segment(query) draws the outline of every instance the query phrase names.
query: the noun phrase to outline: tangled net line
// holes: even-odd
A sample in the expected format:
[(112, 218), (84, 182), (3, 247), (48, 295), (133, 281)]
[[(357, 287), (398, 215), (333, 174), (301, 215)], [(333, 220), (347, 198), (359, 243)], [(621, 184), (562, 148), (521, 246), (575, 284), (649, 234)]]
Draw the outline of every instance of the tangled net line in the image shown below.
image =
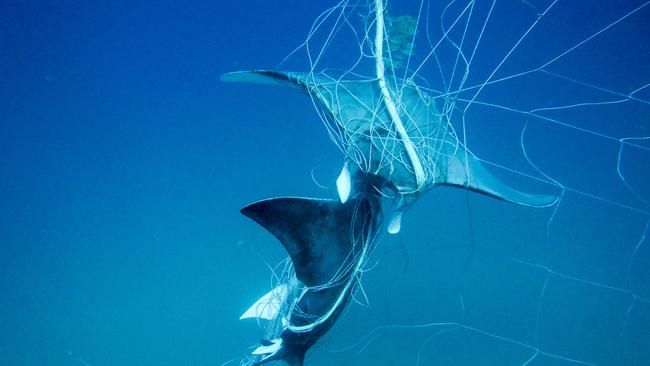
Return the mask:
[[(539, 167), (527, 153), (523, 129), (520, 138), (521, 154), (532, 169), (532, 173), (477, 156), (484, 164), (557, 188), (561, 197), (548, 222), (549, 227), (566, 193), (572, 193), (640, 215), (645, 223), (627, 261), (629, 287), (614, 285), (557, 271), (551, 266), (514, 258), (506, 260), (544, 274), (538, 294), (533, 342), (527, 342), (472, 326), (463, 321), (443, 322), (409, 325), (385, 325), (372, 330), (353, 345), (327, 351), (335, 353), (355, 350), (360, 353), (382, 334), (392, 329), (419, 329), (440, 328), (421, 344), (416, 364), (421, 364), (426, 346), (442, 334), (460, 330), (471, 332), (529, 350), (529, 356), (518, 364), (531, 365), (544, 357), (571, 364), (598, 364), (571, 355), (544, 350), (540, 341), (539, 328), (544, 300), (552, 280), (567, 280), (630, 297), (620, 333), (624, 334), (629, 324), (632, 312), (640, 306), (650, 310), (650, 298), (636, 291), (632, 283), (632, 268), (647, 240), (650, 223), (650, 204), (624, 174), (623, 159), (628, 149), (647, 154), (650, 150), (646, 143), (650, 136), (616, 136), (553, 117), (552, 113), (593, 106), (636, 105), (647, 108), (650, 103), (643, 95), (650, 83), (642, 83), (627, 93), (607, 88), (553, 71), (552, 66), (604, 34), (636, 17), (647, 16), (650, 2), (640, 3), (537, 66), (502, 76), (503, 68), (541, 23), (549, 18), (560, 1), (551, 1), (540, 7), (524, 0), (520, 3), (535, 17), (480, 82), (470, 83), (481, 42), (499, 4), (494, 0), (481, 12), (476, 1), (450, 1), (441, 12), (438, 37), (432, 30), (431, 5), (427, 0), (418, 2), (417, 15), (392, 17), (390, 4), (381, 4), (388, 9), (381, 12), (387, 25), (383, 30), (383, 53), (377, 54), (377, 1), (359, 2), (345, 0), (326, 10), (316, 19), (303, 42), (277, 68), (284, 69), (286, 64), (304, 54), (309, 70), (302, 80), (311, 90), (313, 104), (331, 139), (349, 160), (365, 172), (377, 174), (402, 169), (416, 175), (414, 165), (404, 148), (404, 138), (394, 123), (385, 117), (389, 112), (381, 94), (375, 91), (371, 98), (353, 98), (378, 80), (372, 71), (380, 58), (384, 64), (385, 80), (406, 132), (422, 164), (425, 182), (431, 184), (439, 181), (441, 162), (461, 151), (474, 155), (468, 146), (467, 116), (471, 108), (484, 107), (520, 116), (522, 121), (534, 121), (557, 126), (619, 145), (615, 168), (619, 180), (636, 199), (634, 204), (569, 186)], [(486, 89), (531, 75), (542, 75), (609, 96), (608, 100), (589, 101), (525, 109), (481, 99)], [(356, 57), (345, 61), (340, 69), (330, 67), (340, 37), (347, 37), (347, 45), (356, 44)], [(366, 112), (352, 116), (339, 109), (352, 99)], [(288, 282), (293, 274), (290, 261), (285, 261), (280, 276), (275, 277), (278, 282)], [(436, 72), (440, 78), (435, 87), (428, 82)], [(465, 304), (461, 293), (458, 300), (464, 314)], [(335, 276), (326, 286), (337, 285)], [(443, 49), (453, 50), (451, 59)], [(423, 53), (415, 46), (426, 45)], [(350, 268), (342, 268), (338, 273), (344, 273)]]

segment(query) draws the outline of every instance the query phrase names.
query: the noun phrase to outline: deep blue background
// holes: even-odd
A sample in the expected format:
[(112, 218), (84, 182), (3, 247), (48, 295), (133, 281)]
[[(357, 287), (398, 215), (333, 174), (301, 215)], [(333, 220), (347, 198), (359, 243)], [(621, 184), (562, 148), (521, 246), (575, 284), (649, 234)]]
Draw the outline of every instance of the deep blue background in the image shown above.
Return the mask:
[[(273, 264), (285, 255), (273, 239), (238, 213), (239, 208), (254, 200), (280, 195), (334, 196), (333, 183), (342, 157), (327, 137), (308, 99), (291, 90), (221, 83), (217, 77), (226, 71), (274, 67), (303, 40), (312, 22), (329, 4), (301, 1), (185, 1), (38, 2), (24, 1), (0, 4), (0, 365), (216, 365), (239, 356), (259, 339), (255, 324), (236, 321), (241, 312), (270, 286), (270, 274), (263, 261)], [(439, 189), (431, 193), (406, 216), (402, 235), (384, 240), (376, 255), (381, 264), (366, 277), (370, 309), (354, 305), (324, 345), (334, 349), (353, 344), (378, 325), (463, 320), (478, 328), (533, 344), (536, 328), (542, 349), (599, 364), (645, 364), (650, 358), (650, 304), (639, 301), (628, 320), (628, 334), (619, 336), (631, 296), (551, 275), (539, 322), (535, 322), (545, 272), (507, 260), (512, 257), (538, 263), (567, 275), (630, 290), (648, 299), (650, 242), (642, 242), (636, 255), (631, 257), (649, 216), (568, 192), (546, 237), (547, 222), (553, 211), (533, 211), (470, 195), (472, 227), (463, 191)], [(414, 364), (421, 345), (426, 364), (522, 364), (532, 353), (473, 333), (455, 332), (424, 342), (440, 328), (385, 331), (369, 347), (328, 355), (324, 347), (316, 348), (313, 362), (325, 365), (348, 358), (350, 364)], [(530, 122), (527, 138), (535, 162), (573, 188), (647, 211), (649, 207), (634, 199), (616, 177), (617, 144), (549, 124)], [(548, 69), (625, 93), (650, 82), (648, 9)], [(588, 6), (563, 4), (502, 70), (504, 76), (538, 64), (626, 13), (640, 2), (604, 2)], [(530, 173), (535, 172), (523, 162), (518, 141), (524, 120), (510, 126), (496, 111), (477, 108), (468, 114), (469, 145), (481, 156)], [(596, 99), (592, 89), (579, 89), (539, 74), (533, 79), (484, 90), (484, 100), (511, 106), (567, 104)], [(614, 137), (650, 135), (648, 107), (629, 103), (584, 111), (567, 110), (547, 114)], [(475, 82), (484, 79), (513, 38), (510, 27), (522, 30), (506, 6), (496, 17), (479, 55)], [(631, 183), (648, 198), (648, 152), (626, 149), (625, 168)], [(569, 364), (540, 357), (536, 365)], [(460, 316), (459, 293), (463, 295), (467, 312)], [(335, 53), (342, 66), (349, 62), (348, 55)], [(312, 173), (316, 180), (331, 189), (325, 191), (312, 182)], [(478, 251), (470, 255), (471, 232)]]

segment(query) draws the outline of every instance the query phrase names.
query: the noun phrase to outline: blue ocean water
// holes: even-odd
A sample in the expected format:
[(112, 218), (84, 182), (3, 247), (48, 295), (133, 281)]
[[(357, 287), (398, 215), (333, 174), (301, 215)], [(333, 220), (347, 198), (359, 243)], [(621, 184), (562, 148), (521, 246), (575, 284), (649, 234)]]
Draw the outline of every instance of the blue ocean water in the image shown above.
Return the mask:
[[(268, 2), (144, 1), (79, 2), (67, 1), (10, 1), (0, 5), (0, 336), (0, 365), (218, 365), (241, 356), (262, 337), (257, 323), (237, 320), (244, 310), (271, 287), (270, 268), (286, 255), (275, 239), (240, 214), (239, 208), (258, 199), (280, 196), (337, 197), (333, 187), (343, 156), (329, 139), (309, 100), (295, 90), (219, 82), (218, 76), (229, 71), (274, 67), (304, 40), (315, 18), (336, 3), (297, 1)], [(364, 277), (364, 293), (339, 322), (308, 356), (307, 365), (524, 365), (566, 365), (584, 363), (602, 365), (650, 365), (650, 239), (643, 239), (650, 206), (629, 192), (617, 174), (617, 161), (639, 197), (650, 197), (649, 140), (634, 140), (642, 148), (625, 146), (619, 161), (620, 137), (650, 135), (648, 88), (629, 94), (650, 83), (650, 4), (631, 14), (644, 1), (600, 1), (589, 4), (558, 2), (497, 75), (510, 75), (554, 57), (613, 23), (608, 29), (547, 68), (582, 84), (540, 73), (485, 89), (481, 99), (505, 106), (555, 106), (599, 101), (598, 105), (547, 112), (545, 123), (524, 115), (514, 124), (502, 109), (478, 107), (467, 113), (467, 142), (479, 156), (536, 175), (521, 154), (520, 136), (526, 121), (525, 149), (542, 170), (569, 187), (558, 209), (531, 210), (449, 188), (435, 188), (405, 215), (401, 234), (381, 240), (373, 260), (378, 263)], [(552, 2), (517, 2), (498, 5), (477, 56), (473, 83), (484, 79), (535, 18), (535, 10), (523, 17), (513, 11), (529, 6), (539, 12)], [(494, 173), (526, 188), (559, 194), (559, 189), (498, 170)], [(326, 56), (334, 68), (350, 64), (346, 43), (337, 43)], [(421, 10), (431, 15), (432, 28), (439, 29), (440, 5), (433, 1)], [(309, 69), (303, 54), (284, 64), (301, 72)], [(394, 8), (395, 13), (417, 14), (419, 2)], [(580, 128), (568, 128), (551, 120), (564, 121)], [(464, 324), (463, 329), (431, 323)], [(491, 2), (476, 7), (486, 12)]]

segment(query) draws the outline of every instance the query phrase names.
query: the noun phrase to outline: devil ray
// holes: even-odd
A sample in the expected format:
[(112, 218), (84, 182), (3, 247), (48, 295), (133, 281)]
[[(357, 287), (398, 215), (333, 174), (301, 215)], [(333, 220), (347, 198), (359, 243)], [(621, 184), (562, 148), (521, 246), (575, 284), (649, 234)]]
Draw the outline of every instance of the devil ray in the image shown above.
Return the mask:
[[(291, 86), (305, 92), (314, 103), (330, 134), (345, 156), (342, 169), (336, 182), (339, 200), (327, 200), (308, 198), (278, 198), (261, 201), (243, 208), (241, 212), (265, 228), (280, 241), (290, 256), (291, 264), (288, 273), (278, 285), (249, 308), (240, 318), (256, 318), (268, 321), (266, 336), (252, 353), (251, 365), (259, 365), (271, 361), (281, 360), (292, 366), (302, 366), (307, 350), (331, 328), (353, 296), (365, 264), (383, 227), (391, 234), (400, 231), (402, 213), (427, 191), (439, 185), (447, 185), (475, 191), (498, 199), (533, 207), (546, 207), (557, 201), (555, 196), (524, 193), (508, 186), (494, 177), (471, 152), (460, 143), (451, 125), (442, 118), (434, 99), (421, 88), (409, 81), (390, 91), (403, 125), (397, 124), (386, 109), (377, 79), (369, 78), (344, 79), (325, 74), (266, 71), (246, 71), (226, 74), (220, 78), (225, 81), (246, 82)], [(384, 225), (383, 214), (389, 210), (389, 221)]]

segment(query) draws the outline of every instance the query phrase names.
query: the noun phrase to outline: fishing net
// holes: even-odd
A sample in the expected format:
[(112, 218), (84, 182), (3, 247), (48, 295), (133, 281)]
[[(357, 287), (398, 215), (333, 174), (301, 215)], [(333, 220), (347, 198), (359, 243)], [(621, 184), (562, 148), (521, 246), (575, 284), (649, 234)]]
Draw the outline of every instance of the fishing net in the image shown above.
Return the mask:
[[(406, 215), (402, 233), (382, 240), (362, 284), (363, 306), (354, 306), (308, 358), (309, 364), (438, 365), (494, 365), (647, 364), (650, 359), (650, 265), (649, 219), (650, 115), (650, 2), (630, 1), (624, 3), (539, 1), (462, 1), (364, 2), (342, 1), (321, 13), (303, 41), (276, 69), (305, 71), (289, 75), (309, 93), (331, 139), (355, 168), (391, 179), (401, 195), (423, 197)], [(473, 156), (499, 178), (523, 190), (551, 193), (560, 198), (551, 208), (539, 209), (513, 206), (462, 191), (437, 189), (420, 196), (440, 182), (450, 156)]]

